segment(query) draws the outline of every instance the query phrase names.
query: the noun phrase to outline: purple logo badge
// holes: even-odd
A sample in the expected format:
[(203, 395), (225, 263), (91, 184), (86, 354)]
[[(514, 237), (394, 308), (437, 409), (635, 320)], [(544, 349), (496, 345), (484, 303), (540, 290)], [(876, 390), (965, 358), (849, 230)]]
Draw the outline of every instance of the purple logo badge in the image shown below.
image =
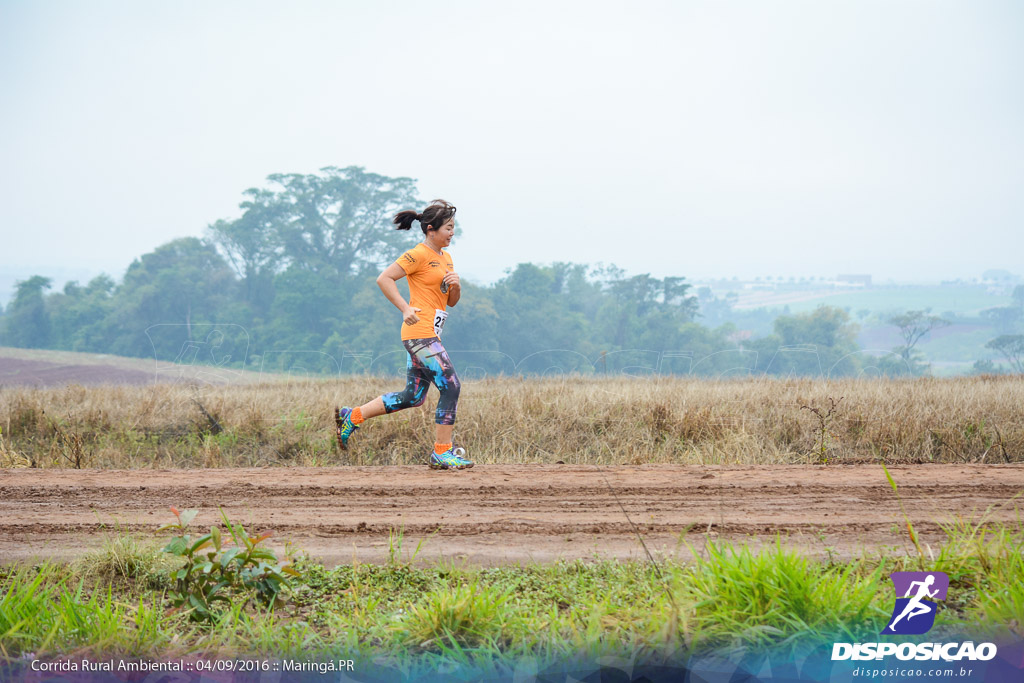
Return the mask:
[(881, 633), (909, 635), (923, 634), (930, 630), (934, 624), (937, 605), (933, 600), (946, 600), (949, 583), (948, 576), (942, 572), (893, 572), (890, 577), (894, 585), (897, 597), (892, 616), (888, 625)]

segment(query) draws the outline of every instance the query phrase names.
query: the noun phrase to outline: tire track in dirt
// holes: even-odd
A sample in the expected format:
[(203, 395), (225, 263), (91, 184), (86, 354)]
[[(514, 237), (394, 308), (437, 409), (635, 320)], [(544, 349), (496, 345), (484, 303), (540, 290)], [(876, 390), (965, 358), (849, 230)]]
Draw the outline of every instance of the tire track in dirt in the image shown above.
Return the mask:
[(595, 557), (643, 559), (643, 551), (620, 502), (652, 551), (685, 558), (701, 550), (709, 539), (757, 545), (776, 541), (819, 555), (850, 556), (864, 551), (907, 552), (910, 545), (899, 500), (923, 541), (935, 548), (943, 537), (941, 526), (959, 519), (976, 523), (984, 518), (1014, 523), (1024, 500), (1024, 465), (914, 465), (889, 468), (899, 487), (898, 500), (879, 465), (710, 467), (663, 465), (628, 466), (480, 465), (464, 472), (436, 472), (420, 467), (269, 468), (206, 470), (0, 470), (0, 562), (46, 558), (66, 560), (100, 546), (105, 538), (119, 532), (151, 536), (156, 527), (172, 519), (167, 507), (197, 508), (196, 530), (219, 521), (218, 505), (252, 531), (272, 531), (273, 546), (281, 550), (286, 539), (326, 564), (386, 561), (391, 534), (402, 532), (404, 557), (423, 541), (419, 558), (487, 565)]

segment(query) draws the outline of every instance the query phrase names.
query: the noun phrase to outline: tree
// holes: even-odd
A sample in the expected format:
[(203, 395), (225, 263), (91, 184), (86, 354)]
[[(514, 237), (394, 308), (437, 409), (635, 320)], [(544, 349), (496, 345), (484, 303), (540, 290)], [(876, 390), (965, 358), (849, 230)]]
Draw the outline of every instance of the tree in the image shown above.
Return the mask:
[(419, 235), (394, 230), (391, 220), (396, 211), (419, 206), (414, 180), (406, 177), (394, 178), (366, 172), (362, 167), (351, 166), (345, 168), (325, 167), (317, 174), (276, 174), (268, 176), (272, 189), (249, 189), (245, 193), (250, 199), (241, 205), (246, 212), (235, 226), (220, 225), (214, 229), (223, 248), (234, 250), (241, 264), (274, 263), (279, 271), (289, 267), (301, 268), (336, 279), (378, 269), (417, 242)]
[(1015, 306), (1020, 310), (1024, 311), (1024, 285), (1017, 285), (1014, 289), (1011, 296)]
[(949, 321), (938, 316), (930, 315), (928, 309), (909, 311), (902, 314), (889, 317), (887, 322), (898, 327), (904, 342), (902, 346), (895, 349), (906, 362), (911, 363), (911, 354), (914, 347), (921, 339), (935, 329), (950, 325)]
[[(555, 293), (565, 285), (564, 276), (569, 272), (564, 268), (521, 263), (490, 290), (494, 309), (498, 315), (498, 329), (502, 330), (499, 341), (499, 350), (518, 361), (535, 352), (577, 347), (586, 336), (587, 325), (583, 314), (569, 310), (568, 299)], [(559, 274), (563, 275), (563, 281), (559, 283)]]
[(703, 287), (696, 293), (700, 304), (700, 316), (707, 325), (714, 327), (727, 323), (733, 316), (733, 308), (738, 301), (738, 293), (729, 290), (723, 297), (715, 297), (710, 287)]
[(999, 333), (1004, 335), (1013, 333), (1018, 323), (1024, 316), (1024, 310), (1012, 305), (1010, 306), (989, 308), (981, 311), (981, 317), (990, 321)]
[(985, 347), (999, 352), (1006, 357), (1013, 369), (1019, 373), (1024, 373), (1024, 335), (1002, 335), (986, 343)]
[(811, 344), (828, 348), (840, 347), (846, 350), (853, 350), (856, 346), (855, 339), (858, 329), (857, 325), (850, 322), (849, 313), (841, 308), (820, 305), (808, 314), (799, 314), (792, 316), (779, 316), (774, 323), (775, 332), (781, 339), (783, 344), (789, 346), (803, 344)]
[(842, 308), (820, 305), (811, 312), (793, 315), (780, 315), (773, 321), (774, 334), (764, 338), (744, 342), (744, 348), (757, 352), (757, 369), (763, 372), (780, 375), (852, 374), (858, 370), (858, 364), (850, 354), (857, 350), (856, 337), (858, 326), (850, 320), (849, 313)]
[(116, 285), (110, 275), (102, 274), (95, 277), (84, 287), (73, 281), (66, 284), (63, 292), (49, 295), (47, 299), (47, 308), (51, 317), (53, 347), (78, 351), (107, 352), (112, 339), (116, 336), (116, 329), (109, 324), (108, 317), (113, 310), (112, 294)]
[[(230, 301), (236, 287), (236, 281), (231, 269), (210, 242), (192, 236), (171, 241), (133, 261), (115, 295), (114, 308), (115, 323), (120, 329), (114, 351), (126, 355), (149, 355), (156, 351), (159, 357), (175, 357), (182, 345), (204, 335), (205, 331), (193, 329), (196, 324), (216, 322), (224, 304)], [(154, 325), (174, 325), (156, 331), (160, 336), (159, 341), (148, 332)]]
[(599, 326), (597, 331), (600, 337), (617, 349), (642, 348), (661, 350), (674, 347), (683, 325), (693, 321), (699, 310), (698, 298), (687, 293), (691, 286), (684, 282), (682, 277), (669, 277), (662, 280), (643, 274), (627, 278), (622, 271), (613, 266), (594, 273), (603, 279), (604, 290), (612, 296), (606, 297), (598, 316)]
[(216, 244), (243, 284), (244, 301), (266, 311), (273, 298), (272, 282), (274, 273), (282, 257), (274, 240), (273, 225), (274, 211), (253, 202), (243, 202), (242, 207), (246, 209), (242, 217), (234, 221), (218, 220), (207, 228), (211, 240)]
[(52, 288), (52, 279), (36, 275), (22, 281), (16, 282), (16, 292), (4, 318), (3, 343), (12, 346), (26, 348), (48, 348), (51, 340), (51, 320), (45, 304), (43, 290)]
[[(311, 331), (321, 344), (340, 323), (332, 314), (335, 312), (334, 300), (340, 297), (328, 279), (293, 264), (275, 278), (275, 298), (272, 309), (275, 328), (286, 332), (294, 332), (300, 335)], [(292, 334), (285, 334), (287, 338), (292, 338)]]
[(988, 359), (984, 359), (975, 361), (972, 367), (972, 374), (980, 375), (981, 374), (1000, 374), (1000, 371), (992, 361)]

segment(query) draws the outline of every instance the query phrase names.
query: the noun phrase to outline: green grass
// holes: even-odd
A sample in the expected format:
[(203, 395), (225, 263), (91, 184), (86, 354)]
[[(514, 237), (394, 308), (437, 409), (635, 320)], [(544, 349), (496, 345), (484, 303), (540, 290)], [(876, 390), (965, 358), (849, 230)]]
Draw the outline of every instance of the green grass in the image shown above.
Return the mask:
[(802, 640), (813, 640), (823, 633), (841, 635), (843, 640), (858, 640), (862, 636), (883, 629), (890, 610), (885, 602), (887, 581), (886, 564), (852, 563), (841, 565), (823, 565), (777, 545), (769, 550), (756, 553), (745, 547), (736, 548), (709, 543), (707, 558), (698, 560), (686, 591), (697, 600), (694, 606), (695, 623), (701, 628), (700, 638), (715, 644), (738, 648), (749, 646), (768, 646), (784, 641), (796, 646)]
[(160, 568), (166, 566), (170, 558), (160, 552), (160, 544), (153, 540), (143, 540), (137, 537), (120, 533), (108, 535), (104, 540), (100, 549), (92, 553), (86, 554), (71, 564), (71, 569), (75, 575), (89, 576), (108, 581), (137, 582), (148, 582), (155, 585), (161, 581)]
[[(381, 656), (394, 662), (454, 662), (466, 665), (579, 655), (668, 655), (681, 649), (757, 652), (784, 647), (795, 652), (826, 640), (875, 640), (891, 614), (893, 595), (888, 576), (892, 571), (929, 569), (950, 574), (950, 593), (937, 616), (936, 631), (1024, 635), (1024, 527), (957, 524), (946, 526), (946, 543), (911, 557), (863, 556), (846, 562), (819, 562), (777, 543), (759, 550), (709, 541), (699, 559), (689, 564), (666, 562), (657, 567), (645, 562), (577, 561), (545, 565), (479, 569), (402, 561), (400, 546), (386, 565), (346, 565), (331, 569), (307, 561), (299, 564), (305, 575), (278, 610), (235, 604), (218, 622), (206, 625), (190, 622), (184, 612), (171, 610), (164, 587), (170, 567), (153, 561), (144, 544), (119, 539), (82, 565), (0, 566), (0, 657), (53, 655), (75, 651), (107, 656), (165, 656), (176, 654), (328, 655)], [(148, 558), (135, 563), (122, 563), (124, 555)], [(79, 566), (94, 568), (83, 576)]]

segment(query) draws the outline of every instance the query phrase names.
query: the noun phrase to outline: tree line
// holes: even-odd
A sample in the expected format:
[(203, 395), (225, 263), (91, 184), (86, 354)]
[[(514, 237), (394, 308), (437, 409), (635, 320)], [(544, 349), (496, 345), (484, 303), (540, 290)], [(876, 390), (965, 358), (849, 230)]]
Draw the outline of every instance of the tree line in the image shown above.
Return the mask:
[[(30, 348), (57, 349), (214, 364), (227, 367), (322, 374), (401, 370), (406, 360), (398, 340), (400, 317), (375, 286), (376, 274), (422, 236), (394, 230), (389, 219), (399, 210), (422, 205), (413, 180), (372, 174), (359, 167), (328, 167), (315, 174), (271, 174), (266, 187), (245, 190), (240, 218), (213, 222), (203, 238), (177, 238), (132, 261), (120, 283), (104, 273), (83, 285), (73, 281), (53, 292), (51, 280), (38, 274), (20, 282), (0, 322), (0, 345)], [(912, 351), (927, 320), (910, 319), (913, 328), (905, 346), (882, 360), (860, 353), (855, 340), (857, 327), (844, 309), (822, 306), (810, 313), (776, 317), (771, 335), (746, 340), (732, 324), (704, 325), (697, 296), (683, 277), (630, 276), (617, 267), (558, 262), (550, 264), (520, 263), (493, 285), (479, 286), (464, 282), (462, 300), (445, 327), (445, 343), (458, 366), (472, 373), (540, 374), (562, 372), (646, 374), (652, 372), (722, 376), (751, 374), (808, 375), (908, 374), (922, 370)]]

